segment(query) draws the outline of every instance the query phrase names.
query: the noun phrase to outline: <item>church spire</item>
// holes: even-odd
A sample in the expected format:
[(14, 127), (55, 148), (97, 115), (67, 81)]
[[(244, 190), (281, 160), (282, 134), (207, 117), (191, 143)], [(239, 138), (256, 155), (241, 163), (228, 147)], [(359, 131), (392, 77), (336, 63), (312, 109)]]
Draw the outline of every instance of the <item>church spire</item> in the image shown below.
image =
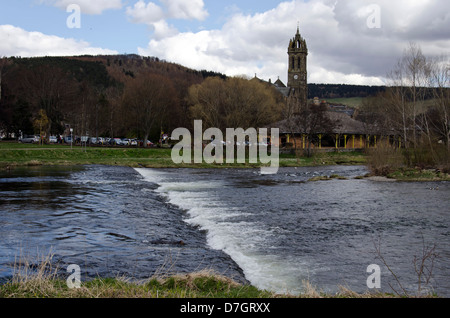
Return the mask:
[(290, 41), (288, 49), (288, 55), (289, 59), (288, 64), (288, 87), (292, 89), (296, 94), (302, 104), (306, 105), (307, 101), (308, 94), (307, 79), (307, 62), (308, 50), (306, 40), (301, 36), (299, 28), (300, 24), (299, 21), (297, 27), (297, 32), (294, 37)]

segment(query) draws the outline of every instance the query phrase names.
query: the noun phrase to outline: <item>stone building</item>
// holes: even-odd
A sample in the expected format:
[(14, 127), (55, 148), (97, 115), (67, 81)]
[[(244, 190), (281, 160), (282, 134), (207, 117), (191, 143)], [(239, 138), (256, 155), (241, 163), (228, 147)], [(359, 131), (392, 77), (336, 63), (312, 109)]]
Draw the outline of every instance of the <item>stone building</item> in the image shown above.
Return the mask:
[[(292, 124), (292, 120), (285, 120), (272, 124), (267, 128), (279, 128), (280, 136), (280, 140), (271, 142), (276, 143), (282, 148), (298, 147), (296, 149), (305, 149), (309, 146), (316, 149), (346, 149), (348, 150), (375, 147), (380, 143), (395, 144), (396, 142), (393, 136), (384, 136), (378, 132), (376, 127), (370, 123), (364, 123), (355, 119), (352, 112), (348, 112), (348, 109), (342, 110), (338, 107), (327, 106), (327, 117), (333, 122), (333, 128), (329, 131), (317, 131), (312, 140), (308, 140), (308, 134), (304, 131), (293, 131)], [(287, 87), (279, 78), (275, 83), (268, 82), (273, 86), (288, 100), (292, 98), (297, 99), (299, 107), (307, 107), (309, 102), (318, 107), (325, 103), (317, 99), (309, 101), (308, 98), (307, 65), (308, 49), (306, 41), (301, 35), (298, 26), (296, 35), (290, 40), (288, 48), (288, 80)]]

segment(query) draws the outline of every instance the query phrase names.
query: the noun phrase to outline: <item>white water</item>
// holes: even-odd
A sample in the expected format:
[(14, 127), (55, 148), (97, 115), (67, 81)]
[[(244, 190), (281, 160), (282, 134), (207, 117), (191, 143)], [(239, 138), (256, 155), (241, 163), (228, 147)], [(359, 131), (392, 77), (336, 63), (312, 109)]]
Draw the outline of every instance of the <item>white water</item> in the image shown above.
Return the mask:
[(317, 168), (283, 169), (276, 175), (264, 176), (254, 170), (202, 170), (180, 169), (169, 170), (135, 169), (145, 180), (158, 186), (154, 191), (172, 205), (185, 212), (183, 218), (186, 223), (205, 231), (208, 245), (213, 249), (225, 252), (238, 264), (252, 285), (275, 292), (296, 294), (304, 291), (303, 281), (307, 281), (325, 292), (337, 292), (340, 285), (345, 286), (357, 292), (367, 292), (367, 266), (377, 264), (383, 268), (382, 279), (383, 291), (392, 292), (389, 285), (396, 285), (396, 281), (376, 256), (374, 242), (381, 239), (383, 254), (390, 259), (390, 268), (402, 275), (402, 284), (413, 293), (417, 287), (417, 278), (412, 261), (413, 255), (420, 255), (424, 244), (436, 243), (441, 262), (434, 267), (433, 287), (442, 294), (448, 293), (448, 260), (449, 250), (448, 195), (450, 188), (448, 183), (439, 184), (439, 191), (429, 191), (437, 184), (409, 183), (383, 183), (353, 178), (366, 173), (363, 167), (324, 167), (317, 174), (329, 175), (338, 173), (349, 179), (320, 182), (306, 182)]
[[(277, 234), (280, 229), (275, 228), (269, 229), (265, 227), (263, 222), (246, 221), (246, 216), (250, 215), (232, 201), (224, 202), (216, 193), (227, 185), (222, 181), (205, 181), (185, 182), (181, 181), (170, 172), (148, 169), (135, 169), (147, 181), (159, 185), (157, 192), (171, 203), (186, 211), (186, 222), (191, 225), (196, 226), (207, 232), (207, 242), (211, 248), (224, 251), (240, 266), (248, 280), (256, 287), (280, 293), (293, 293), (300, 292), (301, 287), (297, 281), (292, 281), (292, 277), (299, 276), (302, 266), (296, 259), (281, 259), (275, 254), (266, 253), (262, 254), (257, 251), (267, 245), (271, 237)], [(303, 276), (309, 275), (305, 272)]]

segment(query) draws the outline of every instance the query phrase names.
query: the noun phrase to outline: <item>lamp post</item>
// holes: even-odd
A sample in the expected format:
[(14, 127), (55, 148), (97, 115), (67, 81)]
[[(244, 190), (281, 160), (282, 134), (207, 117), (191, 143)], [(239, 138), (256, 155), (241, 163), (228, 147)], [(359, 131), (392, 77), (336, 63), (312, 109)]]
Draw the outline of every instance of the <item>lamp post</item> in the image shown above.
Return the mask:
[(85, 142), (85, 152), (87, 152), (87, 144), (89, 140), (89, 132), (86, 132), (86, 136), (85, 139), (86, 137)]
[(73, 149), (73, 128), (70, 128), (71, 138), (71, 149)]

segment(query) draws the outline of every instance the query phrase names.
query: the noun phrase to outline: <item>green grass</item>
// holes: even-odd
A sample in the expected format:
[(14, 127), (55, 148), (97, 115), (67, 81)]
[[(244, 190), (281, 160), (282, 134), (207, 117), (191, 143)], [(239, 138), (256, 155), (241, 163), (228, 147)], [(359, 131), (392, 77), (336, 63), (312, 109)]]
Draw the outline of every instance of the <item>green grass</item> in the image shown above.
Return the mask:
[(250, 285), (242, 285), (235, 282), (228, 278), (210, 273), (203, 272), (186, 275), (176, 275), (166, 278), (152, 278), (146, 281), (136, 282), (120, 278), (98, 278), (82, 283), (80, 288), (69, 289), (65, 280), (48, 277), (29, 277), (25, 279), (15, 279), (0, 286), (0, 298), (269, 298), (274, 297), (273, 293), (260, 290)]
[[(140, 148), (89, 147), (85, 148), (55, 145), (46, 145), (42, 146), (29, 144), (8, 143), (0, 142), (0, 169), (11, 168), (17, 166), (50, 165), (104, 165), (137, 167), (160, 168), (257, 168), (263, 166), (260, 164), (252, 164), (247, 162), (246, 164), (209, 164), (205, 163), (199, 164), (176, 164), (172, 161), (171, 154), (171, 149), (152, 148), (148, 149)], [(320, 153), (316, 154), (311, 157), (298, 157), (294, 154), (280, 155), (280, 167), (316, 166), (325, 165), (357, 165), (366, 164), (365, 155), (361, 153), (351, 153), (343, 152), (337, 153), (333, 152), (331, 153)]]
[(372, 292), (361, 294), (356, 293), (343, 287), (339, 287), (339, 291), (335, 294), (328, 294), (319, 292), (308, 282), (304, 282), (304, 292), (298, 295), (284, 294), (278, 294), (265, 290), (261, 290), (251, 285), (238, 283), (224, 276), (205, 271), (197, 273), (178, 275), (167, 277), (154, 277), (144, 281), (137, 282), (122, 278), (98, 278), (81, 283), (79, 288), (69, 288), (65, 280), (56, 278), (51, 275), (17, 276), (0, 286), (0, 298), (17, 298), (22, 299), (29, 298), (40, 298), (63, 299), (78, 298), (127, 299), (131, 298), (154, 299), (177, 299), (181, 298), (196, 299), (251, 299), (292, 298), (393, 298), (398, 296), (386, 293)]
[(147, 280), (135, 281), (123, 278), (97, 278), (84, 282), (77, 288), (69, 288), (66, 281), (50, 273), (44, 273), (39, 269), (36, 275), (16, 275), (8, 282), (0, 285), (0, 298), (14, 298), (18, 299), (33, 298), (70, 299), (92, 298), (127, 299), (131, 298), (154, 299), (234, 299), (317, 298), (412, 298), (416, 297), (429, 298), (439, 298), (434, 294), (430, 294), (418, 296), (412, 295), (400, 295), (393, 293), (383, 293), (376, 291), (368, 291), (364, 293), (356, 293), (343, 286), (338, 286), (338, 292), (334, 294), (319, 291), (307, 281), (302, 282), (302, 293), (294, 295), (287, 293), (281, 294), (259, 289), (251, 285), (238, 283), (227, 277), (207, 271), (188, 274), (173, 275), (168, 277), (153, 277)]
[(438, 170), (432, 169), (425, 169), (401, 168), (388, 175), (389, 178), (395, 179), (399, 181), (415, 181), (413, 182), (422, 181), (450, 181), (450, 174), (442, 172)]
[(117, 148), (102, 148), (86, 147), (88, 148), (74, 147), (72, 150), (71, 147), (54, 145), (50, 146), (27, 145), (11, 143), (0, 143), (0, 166), (46, 165), (80, 165), (89, 164), (122, 165), (131, 166), (148, 165), (157, 167), (168, 166), (173, 166), (170, 149), (165, 149)]
[(333, 175), (327, 176), (317, 176), (309, 179), (308, 181), (313, 181), (311, 182), (318, 181), (328, 181), (336, 179), (341, 180), (348, 180), (348, 178), (346, 177), (334, 174)]
[(359, 152), (322, 152), (320, 153), (314, 153), (311, 157), (303, 156), (297, 156), (294, 154), (285, 155), (281, 154), (280, 157), (280, 167), (301, 166), (322, 166), (345, 165), (366, 165), (367, 161), (366, 154)]

